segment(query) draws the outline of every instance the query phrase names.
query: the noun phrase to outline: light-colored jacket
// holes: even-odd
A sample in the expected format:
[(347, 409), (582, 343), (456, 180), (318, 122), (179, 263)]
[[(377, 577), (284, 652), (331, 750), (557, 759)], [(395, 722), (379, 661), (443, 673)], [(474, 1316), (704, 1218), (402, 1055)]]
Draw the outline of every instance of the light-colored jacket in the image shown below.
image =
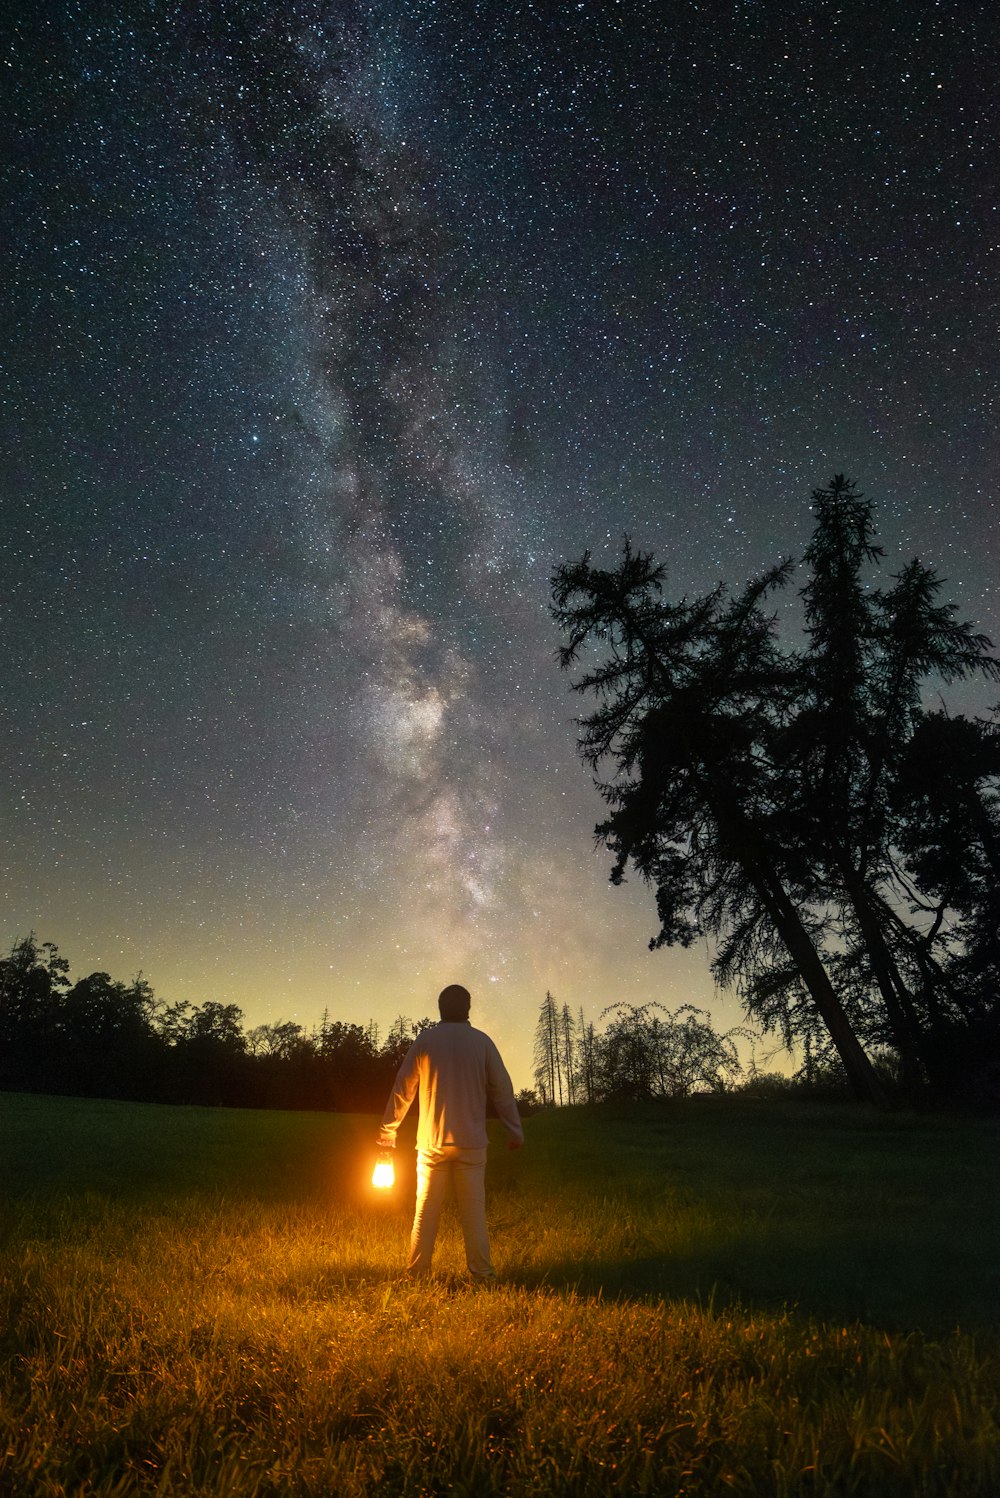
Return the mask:
[(472, 1149), (486, 1148), (488, 1141), (486, 1126), (487, 1100), (493, 1105), (509, 1136), (523, 1143), (523, 1133), (510, 1077), (494, 1043), (487, 1034), (472, 1027), (468, 1021), (444, 1021), (422, 1032), (412, 1044), (399, 1069), (382, 1120), (380, 1143), (394, 1146), (397, 1128), (419, 1092), (418, 1150), (434, 1150), (449, 1145)]

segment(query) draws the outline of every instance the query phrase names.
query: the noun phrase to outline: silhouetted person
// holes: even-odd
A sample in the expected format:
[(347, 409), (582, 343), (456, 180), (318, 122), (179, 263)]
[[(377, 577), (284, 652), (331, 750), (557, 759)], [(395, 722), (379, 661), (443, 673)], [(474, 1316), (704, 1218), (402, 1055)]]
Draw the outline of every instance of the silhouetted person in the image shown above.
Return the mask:
[(401, 1064), (383, 1118), (378, 1144), (384, 1148), (395, 1148), (397, 1128), (419, 1093), (416, 1202), (407, 1269), (410, 1274), (426, 1274), (430, 1269), (441, 1210), (449, 1184), (453, 1186), (463, 1231), (468, 1269), (477, 1282), (490, 1282), (496, 1277), (491, 1260), (486, 1220), (484, 1176), (488, 1141), (486, 1126), (487, 1101), (492, 1103), (508, 1134), (508, 1149), (519, 1149), (525, 1141), (510, 1078), (493, 1040), (469, 1024), (470, 993), (459, 985), (448, 985), (439, 996), (440, 1023), (418, 1035)]

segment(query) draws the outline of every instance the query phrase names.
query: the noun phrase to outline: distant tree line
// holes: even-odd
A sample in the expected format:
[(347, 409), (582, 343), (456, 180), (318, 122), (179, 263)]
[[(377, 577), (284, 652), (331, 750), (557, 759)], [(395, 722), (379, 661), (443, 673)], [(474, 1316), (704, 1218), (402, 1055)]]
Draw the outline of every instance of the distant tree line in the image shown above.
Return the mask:
[(659, 928), (651, 947), (715, 939), (714, 976), (739, 991), (749, 1016), (821, 1065), (834, 1058), (858, 1096), (883, 1105), (887, 1096), (872, 1056), (891, 1051), (905, 1093), (998, 1103), (1000, 1096), (1000, 734), (996, 716), (951, 716), (937, 697), (941, 683), (1000, 677), (989, 641), (938, 600), (942, 582), (916, 559), (879, 588), (873, 507), (852, 482), (840, 476), (812, 494), (813, 535), (803, 554), (799, 644), (784, 644), (770, 602), (793, 577), (790, 559), (732, 595), (722, 584), (706, 595), (670, 601), (664, 595), (664, 567), (625, 543), (620, 563), (604, 571), (587, 556), (555, 572), (553, 614), (563, 633), (562, 666), (581, 670), (573, 686), (596, 704), (581, 721), (580, 756), (596, 771), (609, 814), (595, 831), (614, 858), (611, 881), (620, 884), (631, 867), (655, 892)]
[(323, 1019), (313, 1032), (287, 1021), (244, 1029), (242, 1011), (236, 1004), (162, 1002), (140, 976), (127, 985), (100, 971), (70, 983), (69, 964), (54, 944), (29, 937), (16, 942), (9, 956), (0, 961), (0, 1089), (145, 1101), (262, 1108), (381, 1112), (401, 1060), (415, 1035), (433, 1021), (399, 1018), (383, 1038), (376, 1026)]
[(752, 1039), (748, 1031), (731, 1030), (721, 1035), (713, 1028), (708, 1012), (686, 1004), (671, 1013), (655, 1001), (642, 1005), (619, 1004), (607, 1007), (600, 1018), (607, 1022), (603, 1031), (585, 1019), (582, 1009), (574, 1016), (567, 1003), (560, 1006), (549, 992), (541, 1006), (535, 1032), (534, 1057), (535, 1099), (542, 1106), (687, 1097), (694, 1092), (723, 1092), (744, 1080), (735, 1040), (739, 1036)]

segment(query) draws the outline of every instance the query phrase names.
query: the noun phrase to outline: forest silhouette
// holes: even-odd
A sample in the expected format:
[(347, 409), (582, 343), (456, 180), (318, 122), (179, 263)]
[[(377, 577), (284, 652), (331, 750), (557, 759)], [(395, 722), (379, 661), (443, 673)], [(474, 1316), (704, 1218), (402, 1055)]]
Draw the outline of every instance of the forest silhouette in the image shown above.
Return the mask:
[(327, 1013), (311, 1033), (290, 1020), (246, 1028), (238, 1004), (163, 1002), (141, 976), (126, 985), (99, 971), (70, 984), (68, 961), (54, 944), (29, 936), (16, 942), (9, 956), (0, 962), (0, 1089), (174, 1103), (355, 1112), (380, 1112), (402, 1057), (428, 1018), (414, 1023), (400, 1016), (384, 1037), (375, 1025), (332, 1020)]
[[(163, 1002), (141, 976), (126, 985), (98, 971), (71, 984), (68, 961), (54, 944), (32, 936), (19, 940), (0, 966), (0, 1090), (188, 1104), (366, 1113), (380, 1113), (402, 1059), (415, 1036), (435, 1021), (398, 1018), (383, 1037), (376, 1025), (331, 1020), (328, 1014), (309, 1032), (293, 1021), (245, 1027), (240, 1006), (209, 1001), (201, 1005)], [(518, 1094), (522, 1110), (561, 1104), (651, 1100), (726, 1089), (744, 1076), (732, 1033), (717, 1035), (706, 1013), (688, 1005), (669, 1015), (660, 1005), (614, 1006), (602, 1032), (546, 993), (535, 1030), (536, 1087)]]

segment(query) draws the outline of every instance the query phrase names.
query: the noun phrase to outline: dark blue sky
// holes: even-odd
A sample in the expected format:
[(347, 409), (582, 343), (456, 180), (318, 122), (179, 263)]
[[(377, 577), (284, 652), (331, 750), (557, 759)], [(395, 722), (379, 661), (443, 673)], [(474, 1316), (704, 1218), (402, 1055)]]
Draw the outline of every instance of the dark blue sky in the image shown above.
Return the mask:
[(963, 615), (997, 637), (998, 119), (995, 10), (990, 5), (402, 4), (43, 4), (7, 29), (8, 140), (0, 545), (4, 549), (1, 830), (6, 940), (32, 929), (62, 946), (75, 971), (144, 972), (164, 998), (240, 1002), (249, 1022), (427, 1014), (444, 981), (466, 981), (524, 1084), (534, 1020), (546, 989), (592, 1017), (617, 1000), (706, 1001), (731, 1022), (738, 1005), (713, 998), (705, 952), (648, 954), (653, 902), (641, 889), (611, 890), (590, 836), (601, 805), (574, 755), (573, 702), (556, 668), (547, 605), (551, 568), (590, 547), (611, 557), (624, 531), (665, 560), (678, 593), (731, 583), (807, 543), (810, 490), (845, 471), (877, 502), (889, 573), (915, 553), (941, 570)]

